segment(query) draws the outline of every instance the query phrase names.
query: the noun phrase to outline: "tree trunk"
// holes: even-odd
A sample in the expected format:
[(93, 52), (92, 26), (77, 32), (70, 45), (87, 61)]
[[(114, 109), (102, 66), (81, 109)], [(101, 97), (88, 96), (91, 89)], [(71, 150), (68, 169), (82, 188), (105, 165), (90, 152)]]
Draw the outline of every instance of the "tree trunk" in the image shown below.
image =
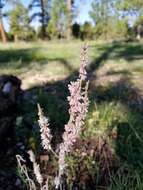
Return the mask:
[(41, 15), (42, 19), (41, 20), (42, 26), (41, 31), (42, 29), (42, 38), (44, 39), (46, 37), (46, 33), (45, 22), (45, 15), (44, 2), (43, 0), (40, 0), (41, 4)]
[(67, 28), (66, 37), (69, 41), (71, 39), (72, 29), (72, 0), (67, 0)]
[(5, 32), (2, 20), (2, 17), (0, 20), (0, 32), (3, 44), (4, 43), (8, 42), (7, 41), (6, 33)]
[(137, 27), (137, 38), (136, 36), (137, 40), (140, 40), (141, 39), (142, 29), (143, 31), (142, 26), (140, 23)]
[(18, 36), (16, 35), (14, 35), (14, 41), (15, 43), (18, 42)]

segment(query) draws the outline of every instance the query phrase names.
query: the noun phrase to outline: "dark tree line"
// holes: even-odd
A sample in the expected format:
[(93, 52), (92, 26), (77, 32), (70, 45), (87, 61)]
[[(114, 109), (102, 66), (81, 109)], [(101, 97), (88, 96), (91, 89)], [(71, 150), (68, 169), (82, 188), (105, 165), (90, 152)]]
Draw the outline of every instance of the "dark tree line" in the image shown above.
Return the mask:
[[(141, 0), (92, 0), (91, 9), (89, 12), (89, 14), (93, 22), (85, 22), (84, 24), (80, 25), (76, 23), (74, 18), (77, 16), (77, 9), (80, 10), (80, 7), (77, 7), (77, 2), (84, 3), (88, 3), (88, 0), (31, 0), (27, 6), (24, 5), (22, 0), (0, 0), (0, 32), (2, 41), (6, 43), (7, 39), (22, 40), (28, 40), (35, 39), (39, 38), (44, 39), (65, 38), (69, 40), (72, 38), (90, 39), (105, 38), (103, 39), (116, 38), (124, 38), (130, 36), (131, 34), (135, 36), (139, 39), (143, 36), (143, 1)], [(6, 34), (3, 21), (5, 15), (9, 20), (10, 27), (10, 31)], [(32, 21), (34, 23), (36, 18), (40, 24), (37, 30), (31, 25)], [(129, 16), (134, 16), (136, 19), (134, 23), (132, 21), (132, 27), (129, 23)], [(11, 5), (11, 10), (7, 13), (4, 12), (4, 7), (9, 6)]]

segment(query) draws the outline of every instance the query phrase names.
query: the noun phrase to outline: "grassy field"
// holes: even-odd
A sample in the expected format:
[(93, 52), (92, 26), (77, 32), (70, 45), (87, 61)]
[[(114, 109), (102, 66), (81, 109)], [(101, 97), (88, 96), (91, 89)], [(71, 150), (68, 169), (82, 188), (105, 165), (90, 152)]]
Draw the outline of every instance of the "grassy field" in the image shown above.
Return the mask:
[[(69, 170), (70, 176), (69, 181), (76, 176), (78, 181), (81, 185), (81, 189), (94, 189), (123, 190), (143, 190), (143, 87), (143, 42), (115, 42), (103, 43), (89, 42), (89, 61), (88, 70), (90, 82), (90, 87), (89, 94), (91, 102), (87, 119), (81, 139), (78, 143), (79, 154), (71, 155), (68, 160), (70, 165)], [(50, 117), (52, 129), (55, 136), (55, 142), (59, 141), (61, 132), (63, 131), (63, 125), (68, 121), (68, 108), (66, 98), (68, 93), (67, 86), (70, 80), (76, 77), (80, 62), (80, 48), (83, 42), (74, 41), (69, 43), (65, 42), (44, 42), (24, 44), (26, 43), (14, 44), (0, 45), (0, 74), (10, 74), (17, 75), (22, 81), (22, 87), (28, 95), (28, 98), (23, 102), (22, 113), (18, 118), (22, 118), (23, 123), (17, 125), (19, 138), (23, 138), (25, 133), (25, 139), (29, 139), (24, 143), (34, 144), (31, 139), (35, 139), (37, 134), (35, 130), (37, 116), (36, 105), (38, 101), (44, 109), (46, 114)], [(23, 127), (26, 122), (32, 122), (33, 127), (32, 134), (26, 131), (23, 132)], [(81, 163), (79, 156), (84, 151), (88, 153), (82, 159), (83, 167), (79, 167)], [(79, 173), (83, 175), (78, 175), (76, 171), (78, 167)], [(92, 156), (90, 150), (93, 150), (94, 154)], [(88, 149), (85, 148), (88, 144)]]
[[(38, 76), (41, 76), (41, 80), (44, 79), (51, 80), (58, 77), (66, 77), (72, 74), (78, 69), (79, 65), (79, 61), (80, 49), (82, 42), (77, 41), (69, 43), (60, 41), (62, 42), (50, 42), (28, 43), (10, 44), (4, 45), (0, 44), (0, 74), (11, 74), (18, 75), (22, 79), (29, 79), (33, 80), (33, 76), (37, 76), (37, 83), (38, 81)], [(142, 61), (142, 54), (143, 52), (142, 43), (133, 42), (131, 43), (116, 43), (118, 42), (110, 43), (103, 43), (89, 42), (89, 67), (91, 67), (93, 74), (101, 68), (100, 74), (107, 75), (116, 76), (122, 74), (126, 76), (132, 76), (132, 79), (136, 79), (142, 77), (143, 68)], [(29, 81), (30, 86), (30, 80)]]

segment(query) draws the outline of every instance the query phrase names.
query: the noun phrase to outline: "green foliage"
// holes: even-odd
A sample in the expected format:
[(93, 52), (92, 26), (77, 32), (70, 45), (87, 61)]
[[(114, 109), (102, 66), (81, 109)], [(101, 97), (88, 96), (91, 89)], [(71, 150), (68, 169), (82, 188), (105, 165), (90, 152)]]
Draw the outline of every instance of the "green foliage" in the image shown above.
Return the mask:
[[(122, 108), (121, 104), (117, 104), (114, 102), (110, 103), (106, 103), (102, 105), (94, 106), (94, 103), (92, 102), (89, 115), (82, 134), (81, 135), (81, 139), (78, 140), (71, 155), (67, 157), (68, 166), (68, 177), (69, 183), (67, 184), (71, 184), (74, 179), (81, 189), (92, 189), (93, 185), (96, 189), (100, 188), (101, 182), (104, 189), (107, 185), (108, 187), (107, 182), (110, 178), (109, 171), (113, 167), (117, 167), (118, 159), (115, 155), (114, 148), (115, 146), (113, 137), (117, 136), (116, 135), (118, 123), (124, 121), (124, 113), (121, 112)], [(106, 170), (108, 166), (108, 172)], [(104, 185), (102, 182), (100, 181), (104, 181)]]
[(143, 15), (139, 17), (138, 17), (134, 25), (134, 26), (141, 25), (139, 24), (143, 25)]
[(133, 14), (131, 13), (135, 13), (136, 15), (136, 13), (140, 15), (142, 11), (143, 7), (143, 1), (141, 0), (130, 0), (132, 1), (128, 0), (117, 0), (117, 6), (119, 10), (128, 11), (126, 12)]
[[(92, 1), (91, 6), (91, 10), (88, 12), (94, 24), (94, 28), (91, 23), (87, 22), (83, 25), (73, 24), (74, 20), (77, 15), (77, 5), (78, 5), (77, 1), (73, 1), (69, 0), (68, 1), (62, 0), (31, 0), (27, 10), (23, 7), (20, 8), (21, 4), (17, 1), (9, 0), (9, 1), (14, 8), (11, 14), (10, 23), (10, 27), (11, 31), (9, 32), (13, 35), (7, 38), (11, 40), (12, 36), (15, 36), (15, 38), (27, 39), (27, 40), (39, 38), (51, 39), (64, 38), (70, 39), (72, 35), (74, 38), (90, 39), (97, 38), (104, 39), (111, 39), (132, 37), (138, 34), (138, 23), (142, 16), (143, 4), (142, 0), (96, 0)], [(30, 27), (26, 30), (27, 26), (24, 27), (25, 30), (23, 30), (23, 26), (18, 28), (19, 23), (17, 18), (19, 13), (17, 6), (19, 6), (19, 9), (23, 10), (22, 14), (24, 18), (24, 25), (29, 25), (29, 22), (34, 22), (34, 18), (38, 18), (38, 20), (41, 25), (38, 30), (37, 35), (34, 30)], [(129, 14), (135, 18), (136, 18), (136, 22), (134, 23), (134, 27), (129, 29), (129, 24), (131, 19), (128, 16)], [(28, 15), (30, 12), (30, 18)]]
[(92, 27), (91, 23), (87, 22), (85, 22), (81, 28), (81, 39), (84, 39), (82, 40), (87, 39), (92, 39), (94, 34), (93, 25)]
[(109, 31), (108, 29), (110, 21), (110, 17), (114, 14), (113, 13), (112, 9), (114, 8), (113, 5), (113, 0), (95, 0), (97, 1), (93, 1), (91, 7), (92, 5), (92, 8), (90, 12), (89, 13), (95, 24), (96, 28), (96, 32), (101, 35), (103, 34), (105, 37), (106, 38), (107, 38), (107, 34)]
[(34, 32), (30, 26), (29, 24), (29, 20), (28, 11), (24, 6), (23, 4), (19, 2), (19, 3), (16, 4), (15, 8), (11, 11), (9, 15), (10, 19), (10, 23), (11, 33), (15, 36), (15, 40), (19, 39), (26, 40), (29, 38), (29, 39), (33, 36)]
[(49, 37), (52, 38), (56, 38), (64, 36), (64, 34), (66, 26), (66, 5), (64, 0), (58, 1), (60, 0), (54, 0), (52, 1), (51, 14), (51, 18), (47, 27), (47, 32)]
[(134, 33), (134, 37), (136, 33), (137, 38), (140, 39), (142, 35), (142, 31), (140, 23), (139, 19), (140, 20), (143, 14), (142, 15), (143, 9), (143, 1), (141, 0), (131, 0), (133, 1), (127, 0), (117, 0), (116, 5), (117, 8), (120, 16), (125, 17), (129, 20), (128, 15), (133, 16), (135, 17), (133, 18), (137, 20), (134, 23), (135, 26), (133, 28), (132, 33)]
[(8, 42), (9, 40), (10, 42), (13, 41), (14, 37), (12, 33), (10, 32), (8, 32), (7, 35)]
[[(108, 39), (106, 38), (112, 39), (122, 37), (127, 37), (128, 35), (129, 30), (128, 29), (128, 20), (121, 17), (121, 15), (120, 11), (117, 7), (118, 2), (119, 4), (118, 0), (115, 1), (111, 0), (112, 1), (106, 0), (95, 0), (97, 1), (93, 1), (91, 10), (89, 13), (91, 17), (94, 22), (95, 26), (95, 35), (97, 38), (101, 38)], [(123, 10), (122, 12), (124, 12)]]
[[(142, 148), (142, 141), (143, 129), (142, 131), (143, 120), (141, 115), (134, 112), (130, 111), (123, 105), (115, 101), (116, 102), (105, 102), (94, 106), (93, 101), (92, 103), (87, 121), (80, 139), (75, 146), (72, 154), (66, 158), (69, 166), (68, 169), (69, 174), (68, 178), (69, 182), (68, 184), (72, 184), (73, 179), (79, 184), (81, 189), (90, 189), (90, 185), (100, 189), (101, 182), (104, 188), (109, 190), (113, 190), (118, 189), (123, 190), (128, 188), (132, 190), (136, 189), (141, 190), (143, 186), (143, 176), (142, 174), (143, 170), (142, 163), (143, 159)], [(106, 170), (106, 164), (108, 166), (109, 176)], [(90, 183), (88, 182), (90, 179)]]
[(106, 189), (109, 190), (123, 190), (129, 188), (127, 189), (134, 190), (141, 190), (143, 187), (143, 175), (138, 173), (139, 172), (134, 169), (134, 168), (127, 166), (129, 165), (124, 164), (123, 166), (119, 168), (119, 170), (115, 173), (117, 174), (112, 175), (111, 182), (110, 186)]
[(86, 138), (91, 137), (97, 136), (101, 134), (104, 136), (108, 135), (107, 131), (114, 130), (113, 132), (115, 132), (118, 123), (122, 122), (124, 121), (126, 116), (125, 116), (124, 112), (125, 112), (124, 108), (121, 104), (114, 102), (109, 102), (111, 103), (106, 102), (100, 105), (97, 105), (92, 102), (93, 106), (92, 104), (91, 110), (89, 110), (89, 116), (86, 125), (86, 134), (85, 132)]
[(49, 38), (51, 39), (58, 38), (58, 31), (56, 27), (52, 21), (50, 21), (47, 28), (46, 27), (46, 31), (47, 33)]
[(91, 11), (89, 13), (95, 24), (99, 24), (97, 23), (102, 22), (105, 24), (105, 23), (107, 20), (110, 15), (111, 17), (111, 11), (110, 13), (112, 2), (112, 0), (111, 1), (107, 0), (96, 0), (94, 1), (93, 1), (91, 5), (92, 7)]
[(111, 23), (110, 32), (111, 30), (110, 35), (111, 39), (112, 37), (119, 38), (127, 38), (129, 35), (129, 28), (128, 23), (126, 19), (116, 19), (118, 20), (113, 19), (112, 18)]

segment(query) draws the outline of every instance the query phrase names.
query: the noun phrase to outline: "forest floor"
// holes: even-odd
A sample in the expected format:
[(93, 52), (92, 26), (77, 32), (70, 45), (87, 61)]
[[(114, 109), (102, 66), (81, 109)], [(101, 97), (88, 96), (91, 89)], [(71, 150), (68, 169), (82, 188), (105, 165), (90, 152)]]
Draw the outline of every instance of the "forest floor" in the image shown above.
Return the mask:
[[(96, 152), (94, 156), (88, 155), (83, 158), (83, 165), (88, 165), (78, 170), (86, 175), (76, 177), (81, 189), (134, 190), (143, 190), (143, 42), (98, 42), (94, 41), (89, 42), (88, 55), (89, 59), (88, 72), (90, 83), (89, 95), (90, 99), (90, 105), (86, 123), (84, 130), (85, 134), (81, 138), (84, 143), (90, 145), (92, 149)], [(64, 126), (68, 119), (68, 107), (66, 98), (68, 94), (68, 84), (70, 80), (75, 80), (77, 76), (80, 63), (80, 50), (83, 42), (77, 41), (67, 42), (60, 41), (56, 42), (48, 42), (26, 43), (0, 45), (0, 74), (10, 74), (15, 75), (22, 80), (22, 88), (24, 92), (24, 100), (21, 106), (19, 115), (17, 117), (16, 127), (18, 143), (22, 143), (25, 148), (32, 147), (36, 149), (36, 144), (39, 140), (37, 122), (37, 109), (36, 105), (38, 101), (44, 109), (45, 114), (49, 116), (54, 137), (54, 144), (58, 143)], [(89, 160), (90, 156), (91, 160), (99, 163), (95, 168)], [(103, 146), (104, 151), (99, 150), (97, 144)], [(69, 159), (73, 160), (78, 160), (78, 155)], [(96, 157), (97, 151), (101, 157), (101, 160)], [(76, 170), (75, 166), (71, 166), (72, 170)], [(72, 173), (69, 180), (73, 179)], [(3, 164), (2, 172), (6, 164)], [(98, 165), (99, 170), (97, 173), (97, 166)], [(9, 190), (6, 186), (2, 187)], [(93, 149), (93, 144), (96, 146)]]

